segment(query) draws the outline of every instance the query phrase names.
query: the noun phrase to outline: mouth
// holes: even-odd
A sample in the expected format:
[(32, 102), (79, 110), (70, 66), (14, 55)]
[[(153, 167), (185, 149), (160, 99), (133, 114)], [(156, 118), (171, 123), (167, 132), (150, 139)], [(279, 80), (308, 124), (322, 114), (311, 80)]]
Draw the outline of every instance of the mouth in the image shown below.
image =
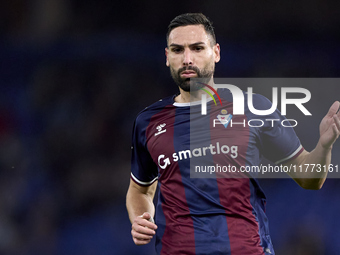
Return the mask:
[(197, 75), (198, 74), (194, 71), (190, 70), (185, 70), (187, 71), (184, 71), (181, 73), (181, 77), (186, 78), (196, 77)]

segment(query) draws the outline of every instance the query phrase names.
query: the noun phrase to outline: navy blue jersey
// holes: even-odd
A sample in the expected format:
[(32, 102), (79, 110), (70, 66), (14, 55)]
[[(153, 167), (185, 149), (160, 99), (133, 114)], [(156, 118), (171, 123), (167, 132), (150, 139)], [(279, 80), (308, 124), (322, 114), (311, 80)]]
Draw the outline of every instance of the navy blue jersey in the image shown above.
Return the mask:
[[(238, 170), (243, 167), (259, 165), (263, 156), (274, 162), (283, 162), (298, 156), (303, 149), (292, 127), (281, 126), (281, 121), (285, 119), (277, 110), (269, 116), (254, 116), (245, 105), (245, 115), (231, 115), (233, 111), (232, 94), (225, 88), (218, 90), (223, 105), (214, 105), (213, 101), (208, 102), (208, 113), (205, 117), (200, 114), (201, 105), (194, 105), (174, 103), (174, 96), (159, 101), (142, 111), (137, 117), (134, 125), (132, 147), (132, 162), (131, 177), (137, 184), (148, 186), (158, 179), (159, 193), (155, 220), (158, 227), (156, 234), (156, 250), (158, 254), (274, 254), (269, 232), (268, 222), (265, 212), (266, 198), (254, 175), (240, 172), (234, 173), (230, 176), (215, 172), (213, 178), (192, 178), (190, 174), (195, 164), (210, 166), (233, 166)], [(256, 109), (271, 109), (271, 102), (262, 96), (253, 94), (253, 104)], [(258, 124), (254, 121), (248, 126), (248, 120), (257, 119)]]

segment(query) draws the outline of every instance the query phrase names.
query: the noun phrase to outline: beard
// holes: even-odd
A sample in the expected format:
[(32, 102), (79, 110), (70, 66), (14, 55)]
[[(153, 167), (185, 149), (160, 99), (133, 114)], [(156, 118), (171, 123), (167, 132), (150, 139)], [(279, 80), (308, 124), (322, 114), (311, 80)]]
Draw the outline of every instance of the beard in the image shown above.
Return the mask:
[[(202, 88), (208, 83), (212, 77), (214, 72), (214, 65), (210, 65), (212, 66), (207, 66), (204, 68), (200, 70), (198, 67), (194, 66), (188, 66), (180, 68), (177, 71), (170, 66), (170, 69), (171, 75), (175, 82), (183, 91), (187, 92), (191, 92), (196, 91)], [(182, 78), (180, 75), (182, 72), (187, 70), (192, 70), (196, 72), (197, 76), (198, 77), (194, 77), (195, 79), (200, 78), (200, 82), (197, 82), (190, 84), (190, 78)]]

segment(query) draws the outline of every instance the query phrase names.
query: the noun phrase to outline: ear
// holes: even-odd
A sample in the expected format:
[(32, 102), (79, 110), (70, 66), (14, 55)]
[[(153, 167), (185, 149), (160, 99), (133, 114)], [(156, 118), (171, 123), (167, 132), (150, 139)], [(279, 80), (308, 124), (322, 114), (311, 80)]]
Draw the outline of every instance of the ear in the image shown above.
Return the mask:
[(220, 60), (220, 46), (217, 42), (216, 44), (213, 48), (214, 53), (215, 63), (218, 63)]
[(167, 47), (165, 48), (166, 62), (166, 66), (170, 67), (169, 66), (168, 54), (168, 50), (169, 51)]

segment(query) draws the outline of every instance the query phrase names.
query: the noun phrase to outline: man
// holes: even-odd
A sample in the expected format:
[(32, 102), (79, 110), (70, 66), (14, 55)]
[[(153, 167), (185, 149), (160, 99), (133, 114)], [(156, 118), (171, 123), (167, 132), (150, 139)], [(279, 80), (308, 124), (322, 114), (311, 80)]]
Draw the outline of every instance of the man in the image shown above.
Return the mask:
[[(255, 178), (190, 178), (190, 158), (183, 153), (191, 149), (189, 144), (196, 142), (190, 139), (190, 110), (197, 106), (189, 103), (201, 100), (203, 83), (190, 84), (190, 78), (203, 78), (208, 85), (213, 85), (214, 64), (220, 61), (220, 46), (216, 42), (215, 35), (210, 21), (202, 14), (185, 14), (177, 17), (170, 23), (167, 36), (166, 63), (174, 80), (179, 87), (179, 94), (159, 101), (142, 111), (135, 120), (132, 153), (132, 174), (126, 202), (132, 226), (131, 235), (136, 245), (146, 245), (156, 234), (156, 250), (158, 254), (274, 254), (265, 213), (265, 196)], [(330, 163), (332, 145), (338, 137), (340, 128), (338, 108), (340, 102), (335, 102), (320, 124), (320, 139), (313, 152), (307, 152), (301, 145), (292, 128), (272, 127), (266, 126), (260, 130), (248, 127), (228, 129), (221, 128), (213, 130), (208, 126), (200, 137), (207, 144), (211, 143), (200, 157), (211, 164), (230, 165), (235, 166), (258, 165), (263, 155), (275, 162), (287, 165), (319, 164), (327, 167)], [(303, 171), (290, 175), (301, 187), (308, 189), (320, 189), (326, 179), (327, 171), (320, 173), (316, 176), (311, 173)], [(227, 90), (218, 92), (226, 108), (218, 111), (232, 112), (232, 96)], [(259, 108), (269, 109), (272, 104), (261, 96), (254, 96), (254, 102)], [(159, 189), (156, 218), (156, 225), (153, 221), (155, 210), (153, 200), (157, 185)], [(219, 113), (214, 110), (211, 100), (208, 107), (214, 117)], [(250, 109), (245, 109), (245, 118), (251, 118)], [(225, 146), (223, 153), (218, 151), (217, 144)], [(283, 119), (277, 110), (272, 117)]]

